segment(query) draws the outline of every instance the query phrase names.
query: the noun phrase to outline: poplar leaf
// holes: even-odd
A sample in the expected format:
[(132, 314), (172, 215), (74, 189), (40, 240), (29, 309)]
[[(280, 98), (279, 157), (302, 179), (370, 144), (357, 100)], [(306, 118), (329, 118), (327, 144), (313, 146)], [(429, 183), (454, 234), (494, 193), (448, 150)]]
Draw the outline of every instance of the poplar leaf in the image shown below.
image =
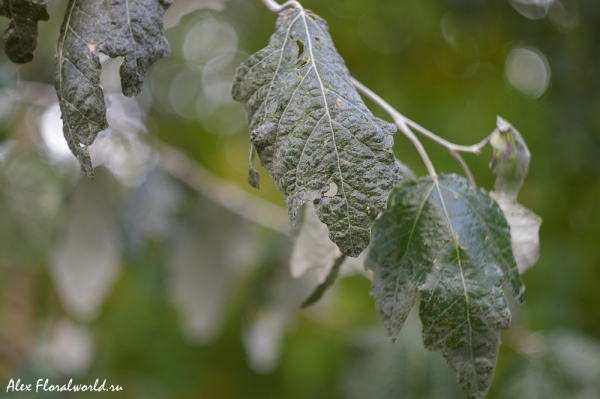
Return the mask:
[(46, 21), (50, 18), (46, 10), (47, 4), (47, 0), (0, 0), (0, 15), (4, 16), (10, 19), (11, 21), (3, 37), (5, 51), (9, 59), (14, 62), (20, 64), (32, 61), (33, 57), (33, 52), (37, 46), (38, 26), (38, 21)]
[(496, 176), (495, 191), (488, 193), (498, 204), (502, 210), (510, 226), (512, 242), (512, 248), (520, 275), (537, 263), (539, 256), (539, 231), (542, 221), (540, 217), (520, 204), (516, 200), (520, 188), (527, 174), (530, 160), (530, 152), (521, 134), (508, 122), (502, 118), (498, 116), (497, 129), (493, 134), (490, 142), (494, 150), (494, 154), (490, 166)]
[(122, 90), (125, 95), (132, 97), (140, 93), (146, 73), (154, 62), (168, 55), (170, 51), (169, 44), (164, 36), (163, 15), (173, 0), (70, 0), (68, 5), (57, 48), (55, 76), (55, 84), (63, 119), (63, 132), (71, 150), (78, 159), (82, 169), (89, 178), (93, 178), (93, 170), (88, 148), (94, 141), (98, 133), (108, 127), (106, 116), (106, 104), (103, 90), (100, 84), (101, 65), (99, 57), (100, 52), (113, 58), (123, 56), (124, 61), (120, 69)]
[(498, 204), (502, 210), (510, 227), (512, 248), (516, 263), (520, 274), (522, 274), (537, 263), (539, 256), (539, 229), (543, 219), (502, 192), (493, 192), (488, 193)]
[(490, 142), (493, 149), (493, 158), (490, 165), (496, 177), (495, 186), (495, 190), (503, 193), (515, 199), (528, 172), (530, 157), (530, 152), (526, 144), (521, 135), (509, 122), (498, 116), (497, 119), (497, 128), (492, 135)]
[(282, 12), (277, 20), (276, 29), (267, 47), (254, 54), (238, 68), (232, 90), (234, 99), (244, 103), (248, 116), (252, 142), (258, 152), (262, 165), (271, 173), (279, 190), (284, 193), (291, 222), (295, 224), (299, 208), (307, 201), (313, 201), (319, 219), (328, 226), (330, 238), (345, 255), (357, 257), (369, 243), (371, 226), (378, 215), (384, 211), (389, 193), (402, 175), (391, 149), (396, 126), (374, 117), (364, 104), (351, 82), (348, 70), (334, 46), (325, 21), (308, 10), (294, 9)]
[(501, 285), (506, 283), (517, 300), (524, 301), (524, 289), (511, 251), (509, 227), (498, 205), (484, 193), (472, 190), (465, 178), (454, 175), (443, 175), (435, 180), (427, 177), (407, 182), (393, 191), (388, 202), (388, 209), (375, 223), (373, 242), (366, 263), (366, 268), (374, 271), (374, 278), (371, 294), (375, 299), (379, 315), (390, 336), (397, 336), (416, 300), (420, 296), (420, 317), (423, 324), (423, 339), (426, 348), (440, 353), (457, 374), (459, 386), (469, 398), (484, 398), (489, 387), (495, 367), (500, 339), (500, 330), (509, 328), (510, 312)]
[(346, 255), (342, 255), (337, 258), (331, 267), (324, 281), (316, 287), (306, 300), (302, 303), (301, 307), (304, 308), (312, 305), (319, 301), (323, 296), (326, 291), (334, 284), (338, 277), (342, 266), (347, 259)]
[(293, 233), (294, 245), (290, 259), (290, 269), (291, 275), (295, 278), (301, 278), (308, 270), (313, 270), (321, 283), (325, 279), (335, 259), (339, 257), (341, 253), (335, 244), (330, 241), (327, 235), (327, 227), (319, 221), (312, 202), (307, 202), (301, 210), (301, 215), (300, 228)]

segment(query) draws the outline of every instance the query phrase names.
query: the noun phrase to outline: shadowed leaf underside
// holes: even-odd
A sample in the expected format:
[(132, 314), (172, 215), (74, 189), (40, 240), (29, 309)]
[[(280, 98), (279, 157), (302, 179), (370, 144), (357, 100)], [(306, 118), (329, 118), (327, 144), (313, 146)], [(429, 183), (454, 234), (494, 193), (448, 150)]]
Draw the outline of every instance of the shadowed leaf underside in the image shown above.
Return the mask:
[(441, 175), (437, 182), (427, 177), (405, 183), (392, 192), (388, 204), (388, 209), (375, 224), (373, 242), (365, 265), (375, 273), (371, 294), (375, 299), (379, 315), (390, 336), (397, 336), (417, 298), (420, 297), (420, 317), (423, 324), (423, 339), (426, 348), (441, 353), (457, 374), (459, 384), (469, 398), (485, 398), (495, 368), (500, 338), (500, 330), (509, 328), (510, 313), (501, 287), (504, 281), (518, 301), (524, 300), (524, 290), (512, 253), (509, 227), (498, 205), (485, 194), (472, 190), (465, 179), (456, 175)]
[(120, 69), (122, 88), (124, 95), (132, 97), (140, 93), (146, 73), (154, 62), (169, 55), (170, 49), (164, 34), (163, 22), (164, 12), (173, 0), (70, 0), (62, 27), (56, 53), (55, 85), (62, 113), (64, 134), (70, 149), (80, 162), (82, 169), (88, 177), (93, 178), (93, 170), (87, 147), (92, 144), (98, 133), (108, 127), (104, 94), (100, 84), (101, 64), (99, 58), (99, 52), (114, 58), (121, 56), (125, 58)]
[(306, 201), (313, 201), (320, 220), (328, 226), (329, 235), (344, 254), (357, 257), (369, 243), (372, 223), (385, 208), (387, 196), (402, 175), (391, 150), (395, 126), (377, 118), (367, 109), (351, 83), (349, 72), (333, 44), (325, 21), (308, 10), (295, 10), (282, 11), (277, 21), (276, 30), (267, 47), (254, 54), (238, 68), (233, 87), (233, 98), (246, 106), (252, 142), (258, 153), (262, 164), (274, 178), (278, 189), (284, 193), (290, 218), (294, 224), (298, 211)]
[(3, 37), (5, 51), (9, 59), (14, 62), (20, 64), (32, 61), (33, 57), (33, 52), (37, 46), (38, 26), (38, 21), (46, 21), (50, 18), (46, 9), (47, 5), (47, 1), (43, 0), (0, 0), (0, 15), (4, 16), (10, 19), (11, 21)]

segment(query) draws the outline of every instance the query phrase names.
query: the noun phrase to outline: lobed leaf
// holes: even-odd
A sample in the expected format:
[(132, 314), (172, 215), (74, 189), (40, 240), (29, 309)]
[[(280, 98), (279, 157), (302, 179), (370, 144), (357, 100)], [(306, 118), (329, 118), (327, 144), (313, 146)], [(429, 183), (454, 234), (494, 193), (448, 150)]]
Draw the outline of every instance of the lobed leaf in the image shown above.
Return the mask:
[(244, 103), (248, 116), (251, 138), (263, 165), (274, 178), (278, 189), (284, 193), (290, 218), (295, 223), (299, 209), (307, 201), (313, 201), (320, 220), (328, 226), (330, 239), (336, 243), (343, 253), (353, 257), (358, 256), (369, 243), (371, 226), (376, 217), (384, 211), (389, 193), (402, 175), (391, 149), (396, 126), (372, 116), (353, 87), (348, 70), (333, 44), (325, 21), (308, 10), (295, 9), (282, 12), (268, 46), (253, 55), (238, 68), (233, 87), (233, 99)]
[(120, 69), (122, 88), (124, 94), (131, 97), (140, 93), (146, 73), (152, 64), (159, 59), (168, 55), (170, 51), (169, 44), (164, 36), (163, 15), (173, 0), (99, 0), (95, 1), (77, 0), (70, 0), (62, 27), (56, 53), (55, 87), (57, 92), (62, 113), (64, 134), (70, 149), (80, 162), (82, 169), (88, 177), (93, 178), (93, 170), (88, 148), (94, 141), (98, 133), (108, 127), (104, 94), (100, 82), (101, 64), (99, 58), (100, 52), (113, 58), (123, 56), (124, 61)]
[(498, 205), (485, 194), (471, 189), (465, 179), (456, 175), (442, 175), (438, 179), (422, 178), (405, 183), (393, 191), (388, 202), (388, 209), (375, 224), (373, 242), (365, 265), (375, 273), (371, 293), (375, 299), (379, 315), (390, 336), (397, 336), (418, 296), (421, 298), (420, 317), (423, 324), (423, 340), (426, 348), (441, 353), (457, 374), (459, 384), (469, 398), (483, 398), (488, 390), (495, 367), (500, 339), (500, 330), (509, 328), (510, 312), (501, 288), (504, 281), (519, 301), (524, 300), (524, 287), (519, 277), (511, 249), (509, 227)]
[(47, 12), (47, 0), (0, 0), (0, 15), (4, 16), (10, 19), (11, 21), (4, 35), (4, 49), (9, 59), (14, 62), (20, 64), (32, 61), (33, 57), (33, 52), (37, 46), (38, 26), (38, 21), (46, 21), (50, 18)]

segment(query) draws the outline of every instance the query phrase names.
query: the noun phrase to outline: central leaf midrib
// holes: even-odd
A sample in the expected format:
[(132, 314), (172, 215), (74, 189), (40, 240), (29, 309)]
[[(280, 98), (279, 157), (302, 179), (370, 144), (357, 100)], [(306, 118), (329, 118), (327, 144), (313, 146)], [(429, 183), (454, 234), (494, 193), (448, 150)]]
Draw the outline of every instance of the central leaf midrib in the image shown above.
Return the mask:
[(305, 28), (312, 67), (319, 83), (327, 117), (328, 117), (332, 138), (332, 142), (335, 150), (337, 165), (340, 176), (340, 183), (346, 207), (346, 215), (348, 222), (348, 230), (350, 241), (350, 245), (354, 250), (352, 227), (350, 219), (349, 206), (348, 200), (345, 192), (344, 181), (339, 160), (340, 158), (334, 134), (331, 116), (328, 105), (324, 87), (319, 73), (315, 63), (315, 58), (313, 54), (312, 42), (310, 32), (307, 24), (305, 11), (302, 9), (300, 12)]
[(468, 290), (467, 288), (463, 270), (458, 239), (455, 232), (448, 212), (446, 206), (443, 194), (442, 194), (438, 176), (434, 176), (433, 179), (434, 185), (436, 186), (444, 214), (444, 215), (448, 222), (449, 226), (455, 245), (457, 259), (466, 303), (466, 313), (469, 332), (469, 349), (471, 361), (475, 377), (475, 384), (478, 391), (480, 390), (477, 375), (473, 354), (472, 330), (470, 318)]

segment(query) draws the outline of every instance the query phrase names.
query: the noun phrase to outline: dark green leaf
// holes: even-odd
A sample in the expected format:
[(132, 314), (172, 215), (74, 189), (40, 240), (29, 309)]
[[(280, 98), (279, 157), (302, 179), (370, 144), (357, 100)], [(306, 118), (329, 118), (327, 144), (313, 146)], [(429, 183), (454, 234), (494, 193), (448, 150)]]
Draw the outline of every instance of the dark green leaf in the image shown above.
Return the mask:
[(336, 280), (339, 274), (341, 267), (347, 258), (347, 256), (343, 254), (337, 258), (333, 264), (324, 282), (318, 285), (308, 298), (302, 303), (301, 307), (304, 308), (309, 306), (315, 303), (320, 300), (328, 288), (332, 286)]
[(32, 61), (33, 57), (33, 52), (37, 46), (38, 26), (38, 21), (46, 21), (50, 18), (46, 10), (47, 4), (47, 0), (0, 0), (0, 15), (4, 16), (11, 19), (9, 26), (4, 35), (4, 45), (5, 51), (10, 60), (20, 64)]
[(125, 95), (132, 96), (139, 94), (147, 71), (155, 61), (169, 54), (169, 45), (164, 36), (163, 15), (172, 0), (99, 0), (95, 1), (81, 0), (70, 0), (63, 24), (57, 48), (56, 61), (55, 84), (62, 113), (64, 134), (71, 150), (78, 159), (84, 172), (92, 179), (93, 170), (87, 147), (93, 143), (99, 131), (108, 128), (104, 95), (100, 82), (101, 66), (98, 53), (103, 53), (112, 57), (125, 57), (120, 69), (122, 89)]
[(426, 348), (441, 353), (457, 374), (460, 386), (470, 398), (484, 398), (487, 391), (495, 368), (501, 330), (509, 327), (510, 313), (501, 287), (505, 281), (518, 301), (524, 300), (524, 291), (511, 250), (509, 227), (498, 205), (485, 194), (472, 190), (464, 178), (454, 175), (442, 175), (435, 181), (427, 177), (405, 183), (391, 193), (387, 210), (375, 224), (373, 242), (365, 267), (374, 271), (374, 280), (371, 292), (376, 301), (378, 312), (390, 336), (396, 337), (419, 294), (421, 299), (420, 314), (423, 325), (423, 337)]
[(252, 56), (238, 68), (233, 87), (233, 98), (245, 104), (248, 115), (252, 141), (258, 152), (263, 166), (273, 175), (278, 189), (284, 193), (291, 221), (295, 223), (298, 211), (305, 201), (313, 201), (320, 220), (328, 226), (330, 239), (337, 244), (343, 253), (356, 258), (369, 243), (371, 226), (375, 218), (384, 210), (388, 194), (401, 177), (401, 171), (395, 161), (391, 148), (396, 127), (373, 116), (364, 104), (351, 83), (349, 72), (333, 44), (325, 21), (308, 10), (297, 10), (282, 11), (269, 45)]

